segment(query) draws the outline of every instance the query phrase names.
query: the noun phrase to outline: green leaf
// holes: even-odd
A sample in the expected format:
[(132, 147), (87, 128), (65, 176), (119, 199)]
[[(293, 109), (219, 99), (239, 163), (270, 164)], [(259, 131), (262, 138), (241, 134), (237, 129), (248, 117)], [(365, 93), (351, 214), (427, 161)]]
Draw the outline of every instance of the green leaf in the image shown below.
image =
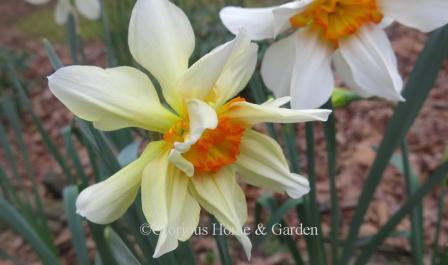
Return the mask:
[[(274, 198), (270, 195), (264, 194), (257, 199), (255, 211), (256, 219), (256, 223), (257, 225), (262, 223), (261, 218), (261, 212), (264, 207), (271, 215), (278, 209), (278, 205)], [(280, 240), (286, 244), (292, 256), (297, 264), (305, 264), (298, 250), (297, 245), (294, 239), (289, 235), (280, 235)], [(283, 219), (279, 221), (282, 227), (287, 227), (286, 223)]]
[(89, 221), (88, 220), (88, 224), (94, 240), (96, 245), (97, 250), (103, 264), (112, 265), (122, 265), (116, 262), (118, 261), (116, 260), (112, 250), (108, 243), (108, 242), (105, 236), (104, 229), (101, 225), (95, 224)]
[(43, 210), (42, 204), (41, 200), (40, 195), (37, 189), (37, 184), (35, 172), (30, 159), (26, 146), (25, 140), (23, 134), (23, 130), (21, 122), (14, 102), (10, 96), (4, 96), (1, 101), (4, 112), (11, 126), (17, 141), (18, 148), (21, 156), (22, 156), (25, 166), (25, 171), (27, 175), (31, 181), (32, 187), (31, 187), (35, 203), (36, 213), (37, 214), (35, 219), (30, 219), (38, 230), (40, 236), (44, 239), (46, 243), (50, 248), (54, 247), (52, 243), (53, 241), (52, 236), (50, 232), (45, 214)]
[(22, 85), (17, 76), (17, 74), (13, 67), (10, 64), (9, 70), (13, 83), (19, 94), (20, 99), (26, 111), (30, 114), (31, 118), (39, 133), (45, 145), (62, 169), (64, 173), (68, 179), (72, 179), (73, 177), (70, 172), (70, 170), (65, 161), (63, 157), (54, 143), (50, 138), (48, 133), (45, 129), (41, 121), (34, 112), (32, 104), (27, 95)]
[(139, 261), (133, 254), (117, 233), (112, 229), (112, 228), (108, 227), (105, 230), (106, 238), (109, 244), (111, 250), (118, 264), (123, 265), (142, 265)]
[(307, 152), (306, 150), (308, 175), (310, 186), (310, 193), (305, 198), (305, 203), (302, 207), (297, 207), (297, 213), (303, 221), (304, 225), (309, 226), (316, 226), (318, 229), (318, 236), (309, 236), (305, 237), (310, 258), (311, 263), (316, 264), (326, 264), (327, 259), (323, 243), (320, 217), (320, 209), (317, 202), (316, 189), (316, 174), (315, 169), (316, 165), (315, 160), (314, 128), (314, 125), (311, 121), (305, 124), (306, 134)]
[[(424, 240), (423, 221), (423, 212), (421, 202), (415, 206), (410, 215), (411, 221), (411, 235), (410, 240), (412, 252), (413, 265), (423, 265), (423, 244)], [(407, 194), (410, 198), (418, 189), (420, 185), (420, 181), (419, 178), (411, 168), (409, 160), (409, 151), (408, 146), (406, 141), (403, 141), (401, 148), (402, 156), (403, 174), (405, 177)]]
[(47, 53), (47, 55), (54, 70), (56, 70), (62, 67), (63, 65), (60, 59), (56, 53), (51, 43), (46, 39), (44, 39), (43, 42), (44, 47)]
[(332, 114), (329, 116), (328, 121), (324, 123), (325, 142), (327, 146), (328, 168), (328, 175), (330, 187), (330, 201), (331, 225), (330, 238), (331, 242), (332, 264), (337, 264), (339, 257), (339, 241), (340, 213), (336, 183), (337, 167), (336, 132), (336, 123), (335, 114), (331, 101), (330, 101), (323, 107), (333, 110)]
[(442, 264), (444, 263), (439, 263), (437, 262), (439, 258), (440, 254), (439, 239), (440, 241), (440, 233), (442, 225), (443, 218), (445, 205), (445, 197), (448, 191), (448, 189), (445, 185), (440, 192), (438, 200), (437, 217), (437, 222), (435, 226), (436, 228), (434, 234), (434, 240), (432, 246), (432, 253), (431, 264), (433, 265)]
[(63, 192), (64, 208), (68, 223), (69, 230), (71, 234), (71, 239), (74, 247), (78, 262), (78, 264), (85, 265), (90, 265), (88, 251), (86, 243), (86, 238), (83, 227), (82, 223), (82, 219), (76, 212), (76, 201), (78, 194), (78, 188), (72, 185), (65, 188)]
[(393, 232), (395, 228), (402, 220), (408, 214), (409, 214), (414, 207), (420, 203), (424, 196), (448, 177), (448, 161), (439, 166), (436, 170), (433, 175), (429, 177), (425, 182), (406, 202), (388, 221), (379, 231), (375, 236), (373, 236), (357, 260), (356, 259), (355, 265), (362, 265), (366, 264), (371, 256), (374, 252), (377, 247)]
[(120, 164), (121, 168), (127, 165), (138, 158), (138, 153), (141, 142), (140, 140), (137, 140), (128, 145), (120, 151), (118, 155), (117, 154), (117, 159)]
[(364, 186), (363, 191), (359, 199), (350, 228), (341, 259), (339, 264), (347, 264), (350, 257), (353, 252), (356, 240), (366, 212), (384, 172), (394, 151), (401, 143), (419, 113), (433, 86), (436, 78), (444, 60), (448, 53), (448, 26), (434, 32), (419, 57), (406, 85), (403, 95), (406, 101), (398, 104), (386, 130), (382, 141)]
[[(224, 265), (231, 265), (233, 264), (232, 259), (230, 255), (228, 245), (225, 236), (218, 233), (216, 233), (213, 235), (217, 244), (218, 250), (220, 254), (221, 264)], [(217, 219), (216, 221), (215, 217), (211, 216), (211, 221), (212, 225), (214, 224), (218, 224)]]
[(60, 263), (58, 259), (53, 252), (39, 235), (32, 227), (27, 221), (12, 205), (7, 202), (4, 198), (0, 197), (0, 220), (4, 221), (7, 224), (12, 228), (19, 234), (24, 237), (36, 252), (44, 264), (51, 265), (59, 265)]
[[(75, 169), (82, 182), (84, 185), (88, 185), (88, 178), (84, 168), (82, 164), (78, 153), (75, 149), (75, 145), (72, 136), (72, 127), (73, 126), (69, 125), (65, 127), (61, 130), (61, 132), (65, 145), (67, 157), (71, 159), (73, 163)], [(74, 177), (70, 176), (69, 178), (68, 176), (69, 183), (74, 184), (76, 184), (76, 181)]]

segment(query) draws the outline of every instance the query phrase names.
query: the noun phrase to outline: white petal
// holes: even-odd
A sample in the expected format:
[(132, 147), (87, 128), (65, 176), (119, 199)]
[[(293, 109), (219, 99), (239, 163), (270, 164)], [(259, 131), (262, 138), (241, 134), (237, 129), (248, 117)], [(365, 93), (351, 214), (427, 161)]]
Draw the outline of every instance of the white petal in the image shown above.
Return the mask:
[(409, 27), (415, 28), (425, 32), (428, 32), (440, 27), (448, 23), (448, 1), (444, 0), (379, 0), (379, 6), (384, 15), (393, 19)]
[(189, 178), (177, 171), (174, 174), (167, 176), (169, 178), (168, 187), (169, 192), (168, 195), (168, 227), (162, 230), (160, 234), (153, 258), (157, 258), (168, 252), (169, 252), (177, 248), (178, 244), (178, 240), (184, 241), (191, 237), (199, 222), (200, 210), (200, 206), (188, 192), (188, 188)]
[(245, 195), (236, 181), (235, 174), (231, 168), (227, 167), (222, 169), (216, 175), (202, 175), (196, 176), (191, 179), (190, 191), (193, 196), (205, 210), (215, 216), (217, 220), (233, 234), (240, 241), (244, 248), (249, 259), (252, 246), (250, 241), (247, 236), (243, 232), (242, 227), (247, 219), (247, 208)]
[(54, 17), (55, 21), (58, 25), (62, 25), (66, 23), (68, 19), (69, 14), (72, 10), (72, 8), (70, 4), (67, 0), (59, 0), (55, 8), (54, 13)]
[(188, 109), (189, 121), (189, 126), (190, 130), (189, 134), (186, 138), (186, 141), (181, 143), (175, 143), (175, 149), (183, 153), (187, 152), (193, 144), (195, 144), (201, 137), (203, 132), (207, 129), (215, 129), (218, 124), (218, 119), (215, 110), (206, 103), (202, 101), (198, 100), (189, 100), (187, 104)]
[[(224, 115), (233, 119), (241, 120), (252, 125), (265, 122), (270, 123), (292, 123), (314, 121), (316, 120), (321, 121), (326, 121), (332, 110), (319, 109), (303, 110), (296, 110), (276, 107), (278, 102), (268, 102), (266, 104), (259, 105), (247, 102), (235, 102), (231, 104), (229, 109)], [(286, 101), (282, 100), (278, 103), (283, 103)]]
[(285, 191), (293, 198), (299, 198), (308, 193), (310, 189), (308, 180), (302, 176), (290, 172), (288, 165), (281, 148), (275, 140), (262, 134), (249, 129), (245, 134), (242, 141), (240, 152), (236, 163), (237, 169), (244, 181), (250, 184), (283, 193)]
[(99, 0), (75, 0), (75, 5), (79, 12), (81, 14), (88, 19), (93, 20), (95, 20), (99, 18), (101, 13), (101, 8)]
[(305, 0), (303, 1), (295, 1), (278, 6), (267, 8), (252, 8), (230, 7), (226, 7), (220, 11), (220, 16), (223, 23), (233, 34), (237, 34), (241, 28), (247, 29), (250, 37), (253, 40), (260, 40), (272, 38), (284, 31), (290, 28), (289, 19), (296, 14), (300, 12), (302, 8), (313, 0)]
[(297, 35), (293, 34), (274, 43), (267, 49), (262, 62), (261, 73), (265, 85), (273, 92), (276, 97), (282, 97), (290, 95), (291, 79), (295, 63), (296, 43)]
[(301, 12), (310, 4), (315, 0), (298, 0), (300, 1), (295, 1), (285, 4), (273, 9), (274, 21), (274, 33), (276, 37), (278, 35), (287, 29), (291, 28), (290, 23), (290, 19), (295, 15)]
[(337, 51), (336, 51), (333, 57), (333, 61), (335, 69), (338, 75), (350, 89), (360, 96), (365, 97), (372, 97), (373, 93), (369, 91), (364, 89), (355, 82), (353, 74), (348, 64), (342, 56), (339, 50)]
[[(185, 74), (179, 81), (178, 85), (183, 99), (190, 99), (194, 98), (204, 100), (211, 98), (212, 101), (216, 101), (216, 97), (222, 92), (226, 97), (228, 93), (233, 94), (236, 89), (240, 89), (240, 83), (245, 82), (247, 83), (254, 70), (256, 61), (256, 49), (253, 49), (245, 30), (242, 30), (234, 39), (218, 47), (197, 61)], [(229, 81), (231, 77), (240, 78), (235, 80)], [(240, 70), (242, 73), (234, 73), (235, 70)], [(216, 94), (214, 99), (212, 96)], [(231, 69), (237, 67), (237, 69)]]
[(147, 76), (135, 68), (127, 67), (121, 67), (106, 69), (90, 66), (68, 66), (60, 69), (48, 78), (50, 89), (61, 102), (71, 111), (81, 118), (93, 122), (95, 127), (99, 129), (108, 131), (128, 127), (138, 127), (155, 131), (163, 132), (170, 128), (173, 123), (177, 118), (160, 104), (157, 94), (151, 82)]
[(295, 66), (294, 66), (290, 91), (292, 99), (291, 106), (295, 109), (303, 109), (320, 107), (329, 99), (334, 88), (334, 79), (331, 67), (331, 58), (333, 50), (329, 43), (323, 42), (318, 33), (307, 29), (297, 30), (296, 41)]
[(188, 67), (188, 61), (193, 51), (195, 42), (194, 34), (191, 25), (183, 11), (167, 0), (138, 0), (134, 7), (131, 18), (129, 28), (129, 45), (131, 53), (136, 61), (144, 67), (154, 75), (161, 85), (165, 98), (172, 107), (178, 110), (181, 105), (181, 99), (176, 89), (177, 82), (180, 76), (184, 74)]
[(48, 2), (50, 0), (24, 0), (27, 2), (31, 4), (38, 5), (44, 4)]
[(379, 96), (391, 100), (403, 100), (400, 94), (403, 87), (403, 83), (397, 68), (397, 60), (387, 37), (382, 29), (373, 25), (369, 25), (360, 29), (356, 34), (349, 38), (340, 41), (340, 52), (343, 58), (349, 67), (354, 81), (357, 85), (369, 94)]
[(240, 30), (241, 28), (245, 28), (248, 32), (249, 35), (252, 40), (261, 40), (275, 37), (274, 36), (274, 17), (272, 12), (273, 8), (252, 8), (230, 7), (226, 7), (220, 11), (220, 16), (223, 23), (229, 31), (236, 35)]
[(141, 156), (136, 160), (116, 173), (105, 181), (90, 186), (82, 191), (78, 197), (76, 203), (77, 213), (93, 222), (101, 224), (108, 224), (120, 218), (134, 201), (140, 185), (142, 173), (145, 166), (160, 153), (165, 143), (160, 141), (150, 143)]

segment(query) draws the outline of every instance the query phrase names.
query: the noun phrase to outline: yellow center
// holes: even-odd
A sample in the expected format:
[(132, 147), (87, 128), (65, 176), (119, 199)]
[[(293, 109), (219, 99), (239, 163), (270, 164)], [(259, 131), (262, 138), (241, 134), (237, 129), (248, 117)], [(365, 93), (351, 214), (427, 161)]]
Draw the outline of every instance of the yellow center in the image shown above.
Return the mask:
[[(223, 166), (229, 165), (235, 162), (240, 152), (240, 146), (242, 137), (248, 126), (239, 121), (233, 120), (225, 116), (226, 112), (230, 110), (230, 103), (246, 100), (240, 98), (236, 98), (226, 104), (217, 111), (218, 119), (218, 124), (216, 128), (212, 130), (209, 129), (205, 130), (201, 137), (187, 152), (183, 154), (183, 157), (193, 164), (196, 173), (215, 173), (220, 170)], [(164, 140), (172, 146), (176, 142), (183, 142), (189, 130), (189, 124), (188, 120), (180, 120), (170, 129), (164, 133)]]
[(292, 17), (290, 20), (292, 27), (297, 28), (308, 26), (319, 31), (324, 38), (337, 46), (340, 39), (348, 36), (354, 33), (362, 26), (367, 23), (372, 22), (377, 24), (382, 21), (383, 15), (379, 10), (377, 6), (376, 0), (316, 0), (311, 4), (302, 12)]

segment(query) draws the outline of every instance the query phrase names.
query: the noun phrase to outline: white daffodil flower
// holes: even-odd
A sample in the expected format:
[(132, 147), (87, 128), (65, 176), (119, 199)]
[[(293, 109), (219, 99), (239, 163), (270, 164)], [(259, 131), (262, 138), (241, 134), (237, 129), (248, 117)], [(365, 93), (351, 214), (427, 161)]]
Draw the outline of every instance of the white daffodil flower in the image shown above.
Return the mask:
[(121, 67), (106, 69), (90, 66), (70, 66), (61, 68), (49, 77), (49, 87), (56, 97), (70, 110), (84, 120), (91, 121), (96, 128), (107, 131), (128, 127), (135, 127), (162, 133), (163, 140), (150, 143), (139, 158), (103, 182), (91, 186), (81, 192), (76, 203), (78, 213), (95, 223), (106, 224), (117, 220), (134, 201), (140, 188), (144, 214), (153, 231), (161, 231), (154, 257), (158, 257), (177, 248), (178, 240), (184, 241), (190, 238), (199, 222), (200, 206), (213, 215), (242, 243), (249, 258), (251, 251), (251, 242), (241, 228), (248, 218), (245, 196), (236, 179), (236, 170), (247, 183), (285, 193), (294, 198), (298, 198), (309, 192), (309, 182), (302, 176), (291, 173), (280, 146), (272, 139), (251, 129), (253, 125), (265, 122), (293, 123), (327, 119), (330, 110), (292, 110), (279, 107), (290, 101), (288, 97), (272, 100), (260, 105), (250, 103), (241, 98), (233, 98), (246, 86), (254, 71), (257, 59), (257, 45), (251, 42), (244, 30), (235, 39), (218, 47), (189, 67), (188, 62), (195, 45), (194, 33), (186, 16), (178, 7), (166, 0), (137, 0), (132, 13), (129, 29), (129, 47), (134, 59), (151, 73), (160, 83), (164, 97), (170, 106), (170, 110), (160, 103), (157, 93), (149, 78), (140, 70), (130, 67)]
[(293, 108), (312, 108), (319, 107), (329, 99), (334, 87), (334, 79), (331, 65), (332, 61), (340, 78), (357, 93), (364, 97), (377, 96), (395, 101), (402, 100), (401, 94), (403, 82), (397, 68), (397, 59), (383, 28), (395, 20), (407, 26), (426, 32), (431, 31), (448, 23), (448, 1), (444, 0), (299, 0), (269, 8), (252, 8), (226, 7), (219, 13), (224, 24), (234, 35), (244, 26), (252, 40), (258, 40), (274, 38), (279, 34), (291, 29), (296, 29), (295, 33), (274, 43), (266, 52), (261, 69), (263, 79), (267, 87), (271, 89), (277, 97), (291, 95)]
[[(57, 24), (62, 25), (66, 23), (68, 19), (69, 14), (75, 12), (75, 6), (77, 11), (86, 18), (90, 20), (95, 20), (99, 18), (101, 13), (101, 8), (99, 0), (58, 0), (55, 9), (54, 14), (54, 18)], [(49, 0), (24, 0), (27, 2), (36, 5), (40, 5), (49, 2)]]

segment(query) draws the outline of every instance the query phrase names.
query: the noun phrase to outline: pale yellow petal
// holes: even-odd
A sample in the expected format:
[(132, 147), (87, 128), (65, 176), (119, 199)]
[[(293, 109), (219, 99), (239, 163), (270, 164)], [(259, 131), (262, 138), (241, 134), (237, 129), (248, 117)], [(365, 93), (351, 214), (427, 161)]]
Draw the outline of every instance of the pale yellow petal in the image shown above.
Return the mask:
[(178, 80), (188, 68), (188, 62), (194, 48), (195, 42), (194, 32), (188, 19), (182, 10), (167, 0), (138, 0), (134, 7), (130, 21), (128, 39), (130, 51), (136, 61), (154, 75), (160, 84), (165, 98), (170, 105), (178, 111), (182, 107), (180, 95), (177, 90), (177, 84)]
[(231, 118), (244, 121), (250, 124), (255, 124), (267, 122), (270, 123), (292, 123), (314, 121), (326, 121), (332, 110), (321, 109), (303, 110), (298, 110), (283, 108), (279, 108), (277, 104), (286, 104), (285, 100), (283, 98), (279, 101), (275, 101), (273, 102), (269, 101), (265, 104), (259, 105), (247, 102), (235, 102), (231, 104), (231, 108), (225, 115)]
[(229, 167), (227, 167), (222, 169), (217, 173), (213, 175), (209, 174), (195, 175), (191, 180), (189, 188), (190, 192), (203, 208), (216, 217), (218, 221), (230, 231), (242, 244), (249, 259), (250, 258), (251, 246), (249, 238), (243, 232), (242, 227), (247, 219), (247, 208), (245, 195), (238, 184), (235, 177), (235, 172)]
[(291, 173), (281, 148), (277, 142), (271, 138), (262, 134), (252, 130), (248, 130), (243, 137), (240, 149), (240, 154), (236, 163), (238, 172), (244, 181), (250, 184), (282, 193), (286, 191), (288, 195), (294, 198), (299, 198), (309, 192), (309, 183), (307, 179), (297, 174)]
[(182, 77), (179, 82), (179, 91), (182, 95), (184, 99), (189, 99), (194, 98), (219, 104), (223, 103), (243, 89), (246, 85), (253, 73), (256, 63), (257, 45), (251, 43), (245, 31), (243, 29), (234, 39), (218, 47), (197, 61)]
[(197, 226), (198, 226), (200, 214), (200, 207), (199, 205), (188, 192), (188, 188), (189, 178), (179, 171), (175, 171), (174, 174), (169, 175), (168, 188), (168, 199), (169, 203), (168, 216), (168, 226), (161, 231), (155, 251), (154, 256), (156, 258), (162, 256), (162, 255), (175, 249), (178, 245), (178, 241), (184, 241), (190, 238)]
[(159, 100), (156, 92), (149, 78), (143, 73), (135, 68), (127, 67), (120, 67), (107, 69), (91, 66), (68, 66), (60, 69), (48, 77), (50, 89), (61, 102), (71, 111), (79, 117), (85, 120), (93, 122), (94, 126), (99, 129), (107, 131), (115, 130), (127, 127), (139, 127), (147, 130), (163, 132), (170, 128), (178, 118), (162, 106)]
[(105, 181), (93, 185), (83, 190), (78, 197), (76, 203), (77, 213), (95, 223), (104, 224), (110, 223), (120, 218), (134, 201), (140, 185), (142, 173), (145, 166), (160, 153), (165, 143), (160, 141), (150, 143), (140, 157), (136, 160), (116, 173)]

